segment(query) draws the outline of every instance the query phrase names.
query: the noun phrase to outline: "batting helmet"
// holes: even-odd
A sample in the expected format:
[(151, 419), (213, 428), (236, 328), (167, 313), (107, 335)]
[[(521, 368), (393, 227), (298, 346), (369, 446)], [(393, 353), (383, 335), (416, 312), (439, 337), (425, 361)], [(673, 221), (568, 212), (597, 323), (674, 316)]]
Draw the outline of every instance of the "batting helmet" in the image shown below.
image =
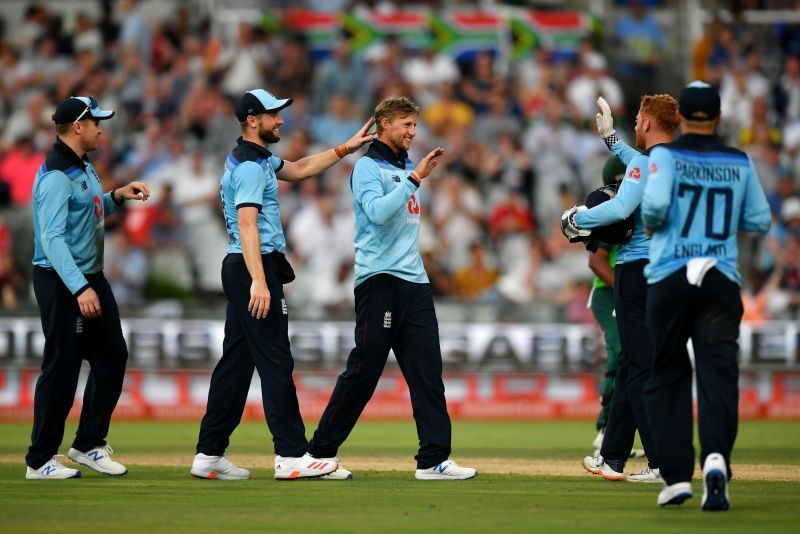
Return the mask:
[[(607, 161), (603, 170), (603, 180), (606, 185), (592, 192), (587, 196), (585, 204), (587, 208), (591, 208), (609, 200), (615, 196), (618, 184), (624, 176), (626, 168), (616, 156), (611, 156)], [(632, 236), (634, 229), (634, 222), (633, 213), (626, 219), (607, 226), (594, 228), (592, 232), (592, 237), (609, 244), (622, 244), (627, 242)]]

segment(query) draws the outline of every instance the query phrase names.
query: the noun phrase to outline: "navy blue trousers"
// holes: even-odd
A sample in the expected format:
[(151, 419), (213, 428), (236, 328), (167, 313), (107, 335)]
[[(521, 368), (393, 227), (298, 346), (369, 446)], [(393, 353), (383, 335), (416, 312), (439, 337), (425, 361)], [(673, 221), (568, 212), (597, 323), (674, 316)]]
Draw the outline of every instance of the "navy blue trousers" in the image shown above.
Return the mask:
[(622, 350), (620, 356), (606, 429), (600, 454), (614, 468), (621, 471), (629, 456), (638, 429), (651, 468), (659, 468), (659, 461), (643, 396), (644, 385), (650, 373), (653, 352), (650, 335), (646, 323), (647, 283), (643, 272), (648, 260), (642, 260), (615, 265), (615, 280), (614, 291), (615, 309)]
[(63, 439), (66, 419), (73, 404), (83, 358), (88, 361), (91, 369), (85, 389), (79, 425), (72, 447), (83, 452), (105, 445), (111, 418), (122, 390), (128, 354), (121, 328), (118, 308), (110, 287), (102, 272), (86, 275), (87, 281), (98, 296), (102, 313), (98, 318), (88, 319), (81, 316), (77, 300), (53, 269), (34, 268), (33, 285), (40, 313), (45, 342), (41, 376), (37, 380), (34, 398), (34, 416), (31, 445), (26, 456), (27, 465), (37, 470), (56, 454)]
[(694, 351), (699, 413), (698, 425), (701, 448), (700, 465), (711, 452), (724, 455), (731, 477), (730, 458), (738, 428), (738, 348), (739, 326), (743, 311), (739, 287), (715, 268), (708, 271), (700, 289), (686, 281), (686, 269), (682, 268), (663, 280), (649, 286), (647, 316), (654, 347), (654, 363), (651, 377), (646, 385), (646, 400), (661, 464), (661, 474), (668, 484), (690, 481), (694, 470), (692, 395), (692, 368), (687, 349), (687, 341), (691, 337)]
[(418, 469), (426, 469), (437, 465), (449, 457), (451, 449), (451, 423), (447, 410), (442, 377), (442, 364), (437, 323), (430, 285), (409, 282), (387, 274), (378, 274), (359, 284), (355, 290), (356, 323), (355, 332), (356, 347), (349, 354), (345, 371), (339, 376), (334, 390), (309, 447), (310, 453), (316, 457), (335, 457), (338, 449), (347, 438), (374, 392), (387, 360), (389, 349), (393, 350), (410, 392), (412, 407), (419, 440), (419, 451), (415, 457)]
[(307, 442), (292, 375), (294, 362), (291, 354), (288, 333), (288, 310), (285, 306), (283, 286), (278, 273), (278, 264), (272, 255), (262, 255), (262, 261), (271, 297), (270, 309), (266, 318), (256, 319), (247, 311), (252, 280), (241, 254), (229, 254), (223, 262), (222, 271), (223, 288), (228, 300), (222, 357), (214, 369), (211, 380), (206, 413), (201, 423), (197, 452), (212, 456), (222, 455), (228, 447), (230, 436), (241, 421), (254, 370), (258, 370), (261, 382), (263, 406), (268, 426), (272, 435), (275, 453), (282, 456), (299, 457), (307, 451)]

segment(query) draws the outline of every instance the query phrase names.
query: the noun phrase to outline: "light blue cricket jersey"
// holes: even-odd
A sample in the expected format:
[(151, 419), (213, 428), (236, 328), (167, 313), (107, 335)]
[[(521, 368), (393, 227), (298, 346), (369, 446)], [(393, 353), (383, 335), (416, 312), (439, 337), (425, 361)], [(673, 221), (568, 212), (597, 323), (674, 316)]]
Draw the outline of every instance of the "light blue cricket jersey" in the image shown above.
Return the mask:
[(413, 169), (412, 164), (405, 153), (397, 155), (385, 144), (374, 140), (366, 155), (359, 159), (351, 174), (350, 181), (355, 213), (355, 283), (356, 287), (371, 276), (381, 273), (389, 274), (410, 282), (419, 283), (429, 283), (419, 251), (420, 200), (418, 187), (409, 177)]
[(34, 181), (32, 195), (32, 207), (34, 227), (34, 250), (33, 265), (55, 270), (72, 294), (77, 295), (89, 286), (85, 274), (95, 274), (103, 269), (104, 218), (117, 208), (110, 193), (103, 193), (100, 180), (87, 157), (81, 158), (69, 147), (58, 139), (37, 173)]
[(658, 282), (684, 266), (691, 258), (704, 257), (715, 258), (719, 270), (732, 281), (741, 285), (741, 277), (738, 268), (737, 230), (766, 233), (771, 225), (770, 210), (753, 163), (745, 153), (725, 145), (715, 136), (689, 134), (668, 145), (661, 146), (653, 150), (650, 156), (650, 177), (642, 203), (642, 212), (645, 225), (654, 230), (651, 248), (651, 261), (645, 271), (649, 283)]
[(257, 223), (261, 253), (266, 254), (273, 251), (284, 252), (286, 244), (280, 216), (278, 196), (278, 186), (276, 173), (283, 167), (283, 160), (273, 155), (265, 148), (255, 143), (238, 138), (238, 145), (227, 157), (220, 189), (228, 237), (227, 253), (242, 253), (238, 224), (238, 209), (242, 207), (254, 207), (258, 208)]
[(634, 231), (629, 241), (618, 246), (616, 264), (622, 264), (649, 258), (650, 238), (645, 234), (642, 222), (640, 206), (648, 176), (648, 160), (647, 151), (643, 154), (621, 141), (613, 145), (612, 150), (622, 162), (627, 165), (625, 177), (620, 184), (616, 195), (611, 199), (588, 210), (576, 214), (574, 220), (579, 227), (586, 228), (602, 227), (625, 220), (632, 214), (634, 218)]

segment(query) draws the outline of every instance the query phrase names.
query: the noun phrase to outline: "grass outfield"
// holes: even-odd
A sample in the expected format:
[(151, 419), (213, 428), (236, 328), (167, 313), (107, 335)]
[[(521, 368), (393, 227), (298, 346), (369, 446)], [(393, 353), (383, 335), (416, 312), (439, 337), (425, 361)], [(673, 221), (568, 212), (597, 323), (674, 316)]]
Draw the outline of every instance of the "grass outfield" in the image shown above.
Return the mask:
[[(700, 513), (699, 506), (702, 485), (694, 481), (695, 497), (678, 509), (659, 509), (654, 502), (660, 486), (608, 482), (580, 471), (580, 458), (587, 453), (593, 435), (591, 422), (459, 422), (454, 425), (454, 459), (469, 458), (479, 467), (481, 459), (574, 461), (574, 476), (530, 476), (484, 473), (474, 480), (462, 482), (417, 482), (412, 471), (356, 471), (353, 482), (314, 481), (275, 482), (268, 467), (254, 467), (252, 480), (237, 482), (192, 480), (188, 475), (198, 423), (113, 423), (109, 438), (120, 460), (173, 458), (168, 466), (129, 464), (130, 474), (123, 478), (104, 477), (83, 467), (81, 479), (55, 482), (25, 481), (22, 455), (28, 443), (30, 424), (0, 424), (0, 532), (118, 531), (123, 532), (250, 530), (289, 531), (566, 531), (662, 532), (711, 530), (777, 532), (798, 532), (796, 515), (800, 500), (800, 480), (785, 482), (735, 480), (731, 486), (733, 509), (721, 514)], [(741, 426), (733, 463), (800, 465), (800, 422), (745, 422)], [(416, 439), (413, 422), (362, 422), (339, 453), (344, 463), (357, 464), (360, 457), (384, 457), (389, 461), (406, 460), (415, 453)], [(271, 441), (263, 424), (244, 423), (231, 439), (230, 457), (265, 455), (264, 466), (271, 462)], [(68, 426), (63, 453), (68, 447), (75, 426)]]

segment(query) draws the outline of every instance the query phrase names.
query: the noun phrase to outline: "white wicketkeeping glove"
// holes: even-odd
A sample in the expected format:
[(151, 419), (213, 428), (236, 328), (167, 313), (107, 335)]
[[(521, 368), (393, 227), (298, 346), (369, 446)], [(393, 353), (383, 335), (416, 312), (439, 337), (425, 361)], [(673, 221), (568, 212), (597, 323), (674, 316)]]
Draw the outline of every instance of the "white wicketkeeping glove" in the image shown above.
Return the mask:
[(561, 222), (561, 229), (563, 234), (567, 237), (570, 242), (582, 241), (591, 235), (591, 229), (585, 229), (577, 226), (574, 221), (574, 217), (576, 213), (587, 210), (587, 206), (574, 206), (562, 213)]
[(616, 132), (613, 126), (613, 119), (610, 107), (607, 102), (602, 96), (597, 99), (597, 104), (600, 110), (600, 112), (596, 114), (596, 121), (598, 133), (605, 140), (609, 147), (614, 145), (608, 143), (609, 137), (618, 140), (615, 136)]

